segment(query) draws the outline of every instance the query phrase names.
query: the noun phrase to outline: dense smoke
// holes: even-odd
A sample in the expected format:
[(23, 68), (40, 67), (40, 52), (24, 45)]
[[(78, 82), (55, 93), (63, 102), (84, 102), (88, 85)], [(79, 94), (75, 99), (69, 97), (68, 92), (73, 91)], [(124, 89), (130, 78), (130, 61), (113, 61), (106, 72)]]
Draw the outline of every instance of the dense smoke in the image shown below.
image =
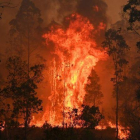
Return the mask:
[[(37, 0), (32, 1), (35, 3), (36, 7), (40, 9), (41, 11), (43, 21), (44, 19), (43, 26), (46, 27), (53, 24), (52, 23), (56, 25), (61, 26), (66, 28), (66, 25), (64, 23), (64, 18), (72, 14), (73, 13), (77, 13), (83, 16), (84, 17), (88, 18), (95, 28), (102, 22), (107, 25), (108, 23), (108, 18), (106, 13), (107, 11), (107, 4), (102, 0), (87, 0), (76, 0), (42, 0), (41, 2)], [(105, 104), (107, 107), (111, 107), (110, 102), (107, 101), (111, 99), (112, 92), (112, 88), (110, 88), (110, 79), (113, 73), (112, 71), (113, 67), (111, 66), (110, 65), (110, 61), (109, 63), (104, 61), (105, 62), (99, 62), (96, 69), (99, 76), (100, 76), (102, 88), (104, 94)], [(15, 18), (16, 14), (19, 9), (21, 0), (20, 1), (16, 0), (13, 0), (14, 4), (19, 6), (11, 9), (5, 9), (2, 18), (0, 25), (1, 34), (0, 35), (1, 40), (0, 40), (2, 43), (2, 47), (0, 48), (1, 52), (4, 52), (7, 46), (6, 42), (9, 29), (9, 23), (11, 19)], [(44, 87), (38, 92), (41, 93), (41, 97), (45, 93), (49, 94), (51, 92), (50, 91), (48, 87), (50, 86), (45, 83), (47, 85), (43, 85)], [(104, 34), (104, 30), (98, 34), (97, 35), (95, 39), (96, 39), (97, 44), (101, 44)], [(45, 48), (41, 50), (42, 52), (43, 57), (47, 60), (51, 50), (47, 49), (47, 51), (46, 52)], [(2, 56), (2, 65), (5, 58)], [(43, 89), (46, 88), (46, 90)], [(47, 101), (47, 96), (46, 99)]]
[(88, 0), (88, 2), (84, 0), (79, 0), (77, 6), (76, 5), (77, 9), (77, 12), (85, 17), (87, 17), (94, 26), (98, 26), (100, 22), (108, 23), (107, 22), (107, 17), (106, 13), (107, 9), (107, 4), (102, 0)]
[[(43, 21), (43, 26), (46, 27), (49, 25), (55, 24), (55, 26), (60, 26), (63, 28), (67, 28), (67, 25), (70, 25), (65, 23), (65, 17), (69, 16), (73, 13), (77, 13), (85, 17), (92, 23), (96, 30), (100, 24), (100, 22), (101, 22), (107, 25), (107, 14), (106, 16), (107, 4), (102, 0), (89, 0), (89, 2), (88, 2), (84, 0), (73, 0), (69, 1), (65, 0), (42, 0), (41, 2), (37, 0), (36, 0), (32, 2), (34, 2), (37, 8), (39, 8), (41, 11)], [(4, 25), (4, 27), (1, 26), (1, 32), (5, 32), (2, 34), (1, 34), (3, 42), (2, 45), (5, 46), (0, 49), (4, 52), (6, 49), (7, 45), (5, 42), (7, 41), (8, 33), (10, 27), (8, 24), (10, 21), (11, 20), (15, 18), (16, 14), (19, 10), (21, 1), (16, 1), (16, 0), (12, 2), (18, 6), (13, 9), (5, 9), (5, 10), (2, 16), (2, 23), (0, 23)], [(44, 84), (40, 85), (40, 89), (39, 91), (40, 97), (45, 94), (47, 94), (46, 97), (46, 101), (50, 93), (50, 89), (48, 84), (47, 84), (45, 80)], [(46, 60), (50, 60), (50, 57), (53, 58), (53, 55), (50, 56), (51, 52), (53, 51), (51, 45), (51, 49), (48, 47), (45, 48), (40, 50), (40, 49), (36, 51), (39, 51)], [(97, 44), (101, 44), (99, 43), (103, 41), (102, 40), (104, 33), (105, 30), (101, 30), (94, 38), (95, 39)], [(5, 58), (6, 57), (2, 57), (2, 64), (4, 64)], [(12, 10), (12, 14), (11, 14), (7, 16), (6, 14), (9, 12), (11, 13)], [(48, 61), (47, 61), (47, 62), (51, 63)], [(45, 101), (44, 104), (46, 104)], [(44, 101), (44, 96), (43, 99)]]

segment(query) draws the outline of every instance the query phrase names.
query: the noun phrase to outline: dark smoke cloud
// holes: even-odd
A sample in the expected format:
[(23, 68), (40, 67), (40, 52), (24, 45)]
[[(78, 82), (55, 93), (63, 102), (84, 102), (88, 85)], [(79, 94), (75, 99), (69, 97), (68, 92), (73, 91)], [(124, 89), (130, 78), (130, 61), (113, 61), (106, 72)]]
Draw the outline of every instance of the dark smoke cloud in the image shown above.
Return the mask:
[[(31, 0), (35, 3), (36, 7), (40, 9), (41, 10), (42, 18), (44, 21), (44, 22), (43, 26), (45, 27), (49, 25), (52, 21), (54, 21), (60, 24), (62, 24), (65, 17), (68, 16), (73, 13), (77, 12), (83, 16), (88, 18), (94, 26), (98, 26), (100, 21), (101, 22), (107, 23), (107, 18), (106, 14), (107, 6), (103, 0), (40, 0)], [(3, 41), (2, 47), (0, 49), (4, 50), (3, 52), (3, 54), (6, 49), (7, 45), (6, 42), (8, 38), (8, 32), (10, 28), (9, 23), (12, 19), (14, 19), (20, 7), (20, 2), (21, 4), (22, 0), (12, 0), (12, 1), (15, 5), (19, 5), (16, 8), (12, 9), (5, 9), (3, 15), (2, 19), (3, 18), (0, 22), (0, 29), (1, 31), (0, 36)], [(47, 56), (50, 52), (50, 50), (40, 50), (43, 57)], [(99, 38), (101, 41), (101, 37), (100, 35), (96, 37)], [(96, 8), (97, 5), (99, 8), (99, 12)]]
[[(42, 0), (41, 3), (37, 0), (34, 0), (35, 4), (41, 9), (41, 11), (45, 24), (48, 24), (53, 20), (59, 23), (63, 23), (62, 22), (64, 18), (65, 17), (73, 13), (77, 12), (83, 16), (88, 18), (93, 24), (98, 26), (100, 22), (108, 23), (107, 22), (107, 18), (106, 14), (107, 8), (107, 4), (102, 0), (67, 0)], [(96, 10), (96, 6), (100, 7), (99, 8), (99, 11)]]
[[(45, 26), (49, 24), (53, 21), (57, 22), (58, 23), (63, 25), (64, 18), (68, 16), (73, 13), (77, 13), (83, 16), (84, 17), (88, 18), (94, 26), (96, 30), (97, 28), (100, 24), (102, 22), (107, 25), (107, 23), (108, 19), (106, 14), (107, 8), (107, 4), (102, 0), (65, 0), (42, 0), (42, 3), (39, 3), (38, 0), (35, 0), (36, 5), (41, 9), (42, 16), (44, 20), (44, 24)], [(95, 39), (98, 44), (99, 47), (102, 41), (103, 41), (104, 33), (105, 30), (102, 30), (97, 34)]]
[[(107, 28), (107, 22), (108, 20), (106, 12), (107, 10), (107, 4), (102, 0), (79, 0), (77, 4), (77, 7), (76, 8), (78, 13), (83, 16), (88, 18), (92, 24), (93, 24), (96, 29), (102, 21), (106, 26)], [(99, 47), (102, 42), (104, 37), (104, 34), (105, 30), (103, 30), (98, 34), (97, 33), (95, 40), (96, 38), (97, 45), (98, 43)]]
[(79, 2), (77, 4), (77, 12), (82, 15), (86, 17), (88, 17), (88, 18), (93, 25), (98, 26), (100, 22), (108, 23), (107, 22), (107, 17), (106, 13), (107, 9), (107, 5), (104, 1), (100, 0), (79, 0)]
[[(74, 12), (77, 12), (82, 15), (88, 18), (94, 26), (98, 26), (99, 22), (103, 22), (107, 24), (107, 22), (108, 22), (106, 13), (107, 9), (107, 4), (102, 0), (32, 0), (35, 4), (41, 11), (42, 17), (44, 21), (44, 27), (51, 23), (53, 20), (61, 25), (65, 16), (66, 17)], [(2, 17), (2, 20), (0, 20), (0, 53), (4, 54), (5, 56), (4, 51), (7, 46), (6, 42), (8, 34), (8, 32), (10, 28), (9, 23), (16, 15), (20, 7), (20, 2), (23, 0), (12, 0), (12, 1), (15, 5), (19, 5), (15, 8), (10, 9), (8, 8), (4, 9)], [(112, 70), (108, 70), (109, 68), (105, 66), (109, 63), (105, 64), (103, 61), (101, 65), (100, 63), (96, 68), (101, 80), (101, 86), (102, 84), (104, 94), (108, 95), (109, 96), (105, 98), (108, 103), (108, 106), (110, 106), (110, 100), (112, 89), (110, 89), (110, 87), (108, 83), (108, 81), (110, 81), (111, 74), (110, 74)], [(125, 0), (122, 0), (118, 2), (118, 0), (114, 0), (112, 3), (112, 0), (105, 0), (110, 6), (111, 7)], [(119, 12), (119, 4), (118, 7), (117, 11), (115, 6), (112, 8), (113, 12), (110, 9), (110, 15), (113, 15), (116, 11), (116, 13)], [(48, 55), (45, 50), (39, 50), (42, 51), (43, 56)], [(112, 16), (117, 21), (116, 17), (117, 14), (114, 15), (116, 16)], [(96, 8), (97, 5), (99, 8), (99, 12)], [(3, 60), (2, 58), (1, 68), (2, 68)], [(96, 37), (100, 40), (101, 36)], [(42, 90), (42, 95), (44, 91), (45, 92), (43, 88)], [(110, 71), (107, 73), (106, 75), (106, 71)], [(100, 67), (102, 64), (102, 68)], [(113, 3), (116, 2), (116, 4)], [(7, 0), (2, 0), (5, 1)], [(46, 84), (45, 87), (46, 89)]]
[(42, 0), (40, 4), (40, 1), (38, 0), (36, 0), (34, 1), (36, 5), (37, 5), (39, 9), (41, 9), (42, 16), (44, 20), (44, 25), (47, 25), (48, 24), (53, 20), (61, 24), (61, 21), (62, 23), (64, 17), (74, 12), (75, 10), (76, 2), (77, 4), (76, 0)]

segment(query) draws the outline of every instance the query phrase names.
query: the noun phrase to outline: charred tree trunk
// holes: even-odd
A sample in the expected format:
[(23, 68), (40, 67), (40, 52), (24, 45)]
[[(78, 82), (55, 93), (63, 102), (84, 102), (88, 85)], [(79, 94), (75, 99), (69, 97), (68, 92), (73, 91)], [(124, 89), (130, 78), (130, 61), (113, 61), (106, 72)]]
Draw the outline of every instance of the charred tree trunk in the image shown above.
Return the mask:
[[(29, 85), (30, 73), (30, 31), (29, 22), (28, 24), (28, 28), (27, 31), (28, 29), (27, 38), (27, 55), (28, 69), (28, 79), (27, 80)], [(25, 118), (25, 140), (27, 140), (27, 133), (28, 125), (29, 115), (28, 104), (26, 101), (26, 105)], [(28, 93), (27, 94), (28, 96)]]
[(2, 139), (2, 132), (0, 128), (0, 139)]
[(8, 126), (6, 121), (5, 123), (5, 127), (6, 139), (9, 140), (10, 140), (9, 137), (9, 131)]
[(128, 62), (125, 57), (126, 57), (126, 53), (129, 49), (129, 47), (126, 42), (124, 38), (121, 34), (121, 29), (119, 30), (109, 29), (105, 34), (105, 41), (101, 44), (103, 44), (103, 48), (106, 48), (107, 50), (108, 55), (111, 56), (114, 63), (115, 78), (114, 76), (111, 80), (114, 84), (115, 88), (114, 90), (116, 94), (115, 93), (116, 99), (116, 113), (115, 111), (116, 115), (116, 139), (118, 140), (118, 128), (119, 112), (119, 90), (120, 82), (123, 81), (123, 76), (122, 74), (124, 66), (125, 66), (129, 63)]
[(27, 136), (28, 124), (29, 115), (27, 114), (29, 114), (28, 109), (28, 107), (26, 107), (25, 118), (25, 125), (24, 123), (25, 131), (25, 135), (24, 139), (27, 140)]
[(119, 101), (118, 96), (118, 76), (116, 74), (116, 140), (118, 140), (118, 129), (119, 131), (118, 124), (118, 108), (119, 104), (118, 99)]

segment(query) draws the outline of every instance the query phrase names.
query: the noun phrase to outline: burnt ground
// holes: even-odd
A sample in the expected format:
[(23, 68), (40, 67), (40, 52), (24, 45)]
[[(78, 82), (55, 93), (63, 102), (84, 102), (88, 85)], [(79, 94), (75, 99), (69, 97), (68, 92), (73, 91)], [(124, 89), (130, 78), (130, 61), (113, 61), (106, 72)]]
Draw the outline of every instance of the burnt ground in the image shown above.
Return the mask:
[[(115, 140), (115, 129), (110, 128), (104, 129), (106, 130), (102, 130), (84, 129), (80, 128), (78, 129), (74, 128), (70, 128), (64, 129), (56, 127), (57, 128), (51, 128), (47, 129), (43, 128), (33, 127), (32, 128), (28, 128), (28, 135), (27, 140)], [(24, 137), (24, 128), (14, 128), (9, 130), (8, 137), (9, 140), (25, 140)], [(4, 131), (1, 133), (1, 137), (0, 140), (7, 140), (7, 136), (6, 138), (7, 133), (8, 132)]]

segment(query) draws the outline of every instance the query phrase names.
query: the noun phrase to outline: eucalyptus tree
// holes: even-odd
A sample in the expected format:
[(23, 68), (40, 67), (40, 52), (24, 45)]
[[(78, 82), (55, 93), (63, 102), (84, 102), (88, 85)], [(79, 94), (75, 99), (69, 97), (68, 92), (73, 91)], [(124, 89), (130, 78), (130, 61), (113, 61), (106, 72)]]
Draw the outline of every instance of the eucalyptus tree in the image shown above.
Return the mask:
[(119, 87), (121, 83), (124, 79), (123, 73), (123, 69), (128, 63), (128, 62), (125, 57), (127, 52), (129, 49), (129, 48), (126, 42), (123, 37), (120, 33), (120, 30), (117, 31), (113, 29), (110, 29), (106, 31), (105, 35), (105, 39), (103, 43), (102, 44), (103, 48), (105, 48), (108, 55), (112, 58), (114, 66), (114, 77), (110, 79), (114, 84), (114, 88), (116, 100), (116, 139), (118, 139), (118, 127), (119, 111), (119, 94), (122, 94), (119, 91)]
[[(9, 98), (10, 99), (11, 113), (11, 115), (10, 113), (12, 119), (19, 123), (23, 122), (25, 130), (25, 138), (23, 139), (27, 139), (27, 129), (29, 125), (32, 118), (33, 113), (37, 113), (42, 110), (42, 100), (39, 99), (37, 95), (37, 91), (36, 91), (38, 88), (37, 84), (43, 80), (43, 77), (42, 72), (44, 68), (44, 65), (41, 64), (35, 65), (29, 68), (30, 77), (28, 77), (28, 65), (27, 61), (23, 61), (20, 57), (14, 56), (12, 57), (11, 57), (7, 60), (6, 67), (8, 71), (8, 74), (6, 84), (2, 90), (1, 93), (3, 93), (5, 97)], [(20, 118), (20, 121), (17, 119)]]
[[(24, 76), (25, 81), (20, 85), (19, 92), (22, 96), (20, 97), (24, 97), (24, 98), (23, 102), (17, 100), (14, 104), (14, 106), (20, 107), (21, 104), (21, 109), (16, 110), (20, 110), (24, 108), (25, 122), (24, 127), (25, 125), (25, 135), (26, 137), (26, 133), (29, 122), (30, 115), (32, 111), (35, 112), (34, 108), (35, 109), (37, 109), (37, 107), (41, 105), (41, 103), (35, 95), (37, 94), (35, 89), (37, 89), (37, 83), (35, 83), (36, 78), (33, 76), (37, 76), (41, 69), (43, 67), (39, 64), (34, 65), (34, 63), (36, 63), (37, 48), (40, 49), (39, 47), (43, 46), (42, 29), (41, 25), (43, 21), (41, 17), (41, 15), (40, 11), (31, 0), (22, 0), (20, 8), (15, 18), (16, 19), (11, 20), (9, 24), (10, 24), (9, 38), (9, 42), (11, 46), (10, 54), (12, 52), (13, 55), (17, 55), (26, 61), (26, 72), (22, 74), (24, 74), (25, 78)], [(31, 101), (33, 101), (38, 105), (34, 106), (33, 106)], [(33, 107), (32, 109), (31, 111), (31, 107), (32, 105)], [(29, 98), (29, 102), (27, 102)], [(22, 69), (23, 71), (24, 72), (24, 69)], [(14, 60), (17, 61), (17, 60), (18, 59)]]
[(124, 17), (128, 22), (130, 26), (129, 25), (128, 30), (132, 30), (133, 31), (139, 36), (139, 40), (136, 45), (137, 45), (137, 46), (140, 51), (140, 0), (129, 0), (125, 6), (123, 8), (123, 13)]
[(35, 48), (41, 47), (43, 43), (42, 32), (42, 28), (41, 26), (43, 22), (40, 11), (31, 0), (22, 0), (21, 5), (18, 12), (17, 13), (16, 17), (9, 22), (10, 26), (9, 37), (9, 41), (11, 49), (10, 52), (13, 50), (14, 50), (14, 54), (24, 57), (28, 62), (28, 64), (29, 66), (31, 54), (37, 49)]

